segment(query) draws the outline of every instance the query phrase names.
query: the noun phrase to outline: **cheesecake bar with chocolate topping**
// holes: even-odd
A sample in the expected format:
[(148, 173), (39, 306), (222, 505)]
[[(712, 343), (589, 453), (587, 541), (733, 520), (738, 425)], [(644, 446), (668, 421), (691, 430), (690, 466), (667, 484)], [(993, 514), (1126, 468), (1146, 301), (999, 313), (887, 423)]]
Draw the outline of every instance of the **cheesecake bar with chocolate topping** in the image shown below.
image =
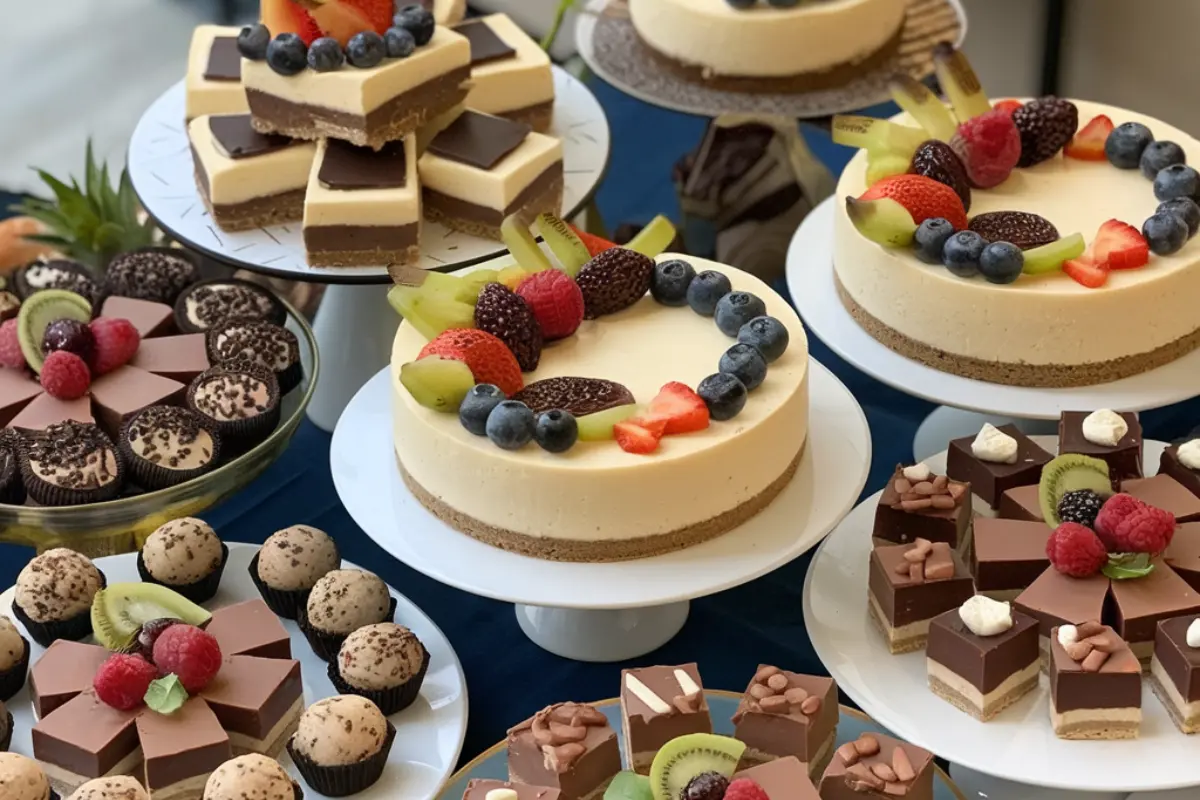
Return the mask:
[(202, 115), (244, 113), (249, 109), (241, 78), (242, 58), (237, 48), (237, 37), (241, 28), (236, 26), (200, 25), (195, 28), (189, 49), (185, 85), (185, 119), (190, 121)]
[(544, 132), (550, 128), (555, 96), (555, 90), (550, 59), (542, 47), (512, 21), (506, 14), (498, 13), (465, 21), (453, 29), (471, 42), (471, 80), (473, 85), (465, 103), (467, 108), (529, 124), (535, 131)]

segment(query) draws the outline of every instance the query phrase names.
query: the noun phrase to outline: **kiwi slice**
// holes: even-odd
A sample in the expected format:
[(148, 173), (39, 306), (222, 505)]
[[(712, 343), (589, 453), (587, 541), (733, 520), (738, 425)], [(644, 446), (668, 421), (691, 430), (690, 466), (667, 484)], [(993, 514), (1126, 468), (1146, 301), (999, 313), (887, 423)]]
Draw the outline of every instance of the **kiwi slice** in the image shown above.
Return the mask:
[(650, 769), (650, 787), (655, 800), (679, 800), (688, 783), (699, 774), (706, 772), (715, 772), (729, 777), (733, 775), (746, 746), (743, 742), (733, 738), (711, 734), (700, 733), (682, 736), (668, 742), (657, 752)]
[(1077, 454), (1064, 454), (1053, 459), (1043, 467), (1039, 490), (1039, 502), (1045, 521), (1052, 527), (1057, 527), (1061, 522), (1057, 511), (1060, 500), (1066, 492), (1089, 489), (1102, 496), (1112, 495), (1112, 486), (1108, 464), (1101, 459)]
[(650, 787), (649, 779), (645, 776), (629, 771), (621, 771), (615, 776), (604, 793), (603, 800), (654, 800)]
[(438, 412), (456, 413), (464, 398), (475, 384), (471, 369), (462, 361), (447, 359), (436, 356), (428, 356), (419, 360), (402, 365), (399, 376), (402, 384), (420, 405)]
[(634, 416), (642, 411), (643, 407), (636, 404), (627, 404), (586, 415), (577, 418), (578, 432), (578, 440), (583, 441), (601, 441), (612, 440), (614, 436), (613, 426)]
[(112, 652), (127, 648), (144, 623), (165, 618), (176, 619), (195, 626), (203, 626), (212, 618), (210, 613), (167, 587), (156, 584), (137, 582), (113, 584), (97, 592), (92, 603), (91, 614), (93, 632), (98, 642)]
[(17, 329), (19, 345), (26, 361), (35, 372), (40, 372), (45, 357), (42, 352), (42, 342), (46, 328), (53, 322), (64, 319), (70, 319), (86, 324), (92, 319), (92, 311), (90, 303), (80, 295), (70, 291), (49, 289), (36, 292), (28, 297), (20, 306)]

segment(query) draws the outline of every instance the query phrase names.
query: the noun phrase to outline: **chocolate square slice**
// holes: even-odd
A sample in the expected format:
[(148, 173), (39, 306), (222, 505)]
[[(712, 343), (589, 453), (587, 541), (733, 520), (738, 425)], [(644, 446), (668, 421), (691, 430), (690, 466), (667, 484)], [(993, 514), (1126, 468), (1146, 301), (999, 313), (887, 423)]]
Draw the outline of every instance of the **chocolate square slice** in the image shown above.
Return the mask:
[(27, 405), (43, 394), (43, 390), (40, 384), (36, 381), (16, 370), (0, 369), (0, 422), (7, 426)]
[(172, 329), (174, 322), (174, 312), (171, 306), (156, 302), (115, 295), (111, 295), (103, 301), (100, 316), (122, 318), (130, 321), (143, 339), (166, 334)]
[(197, 790), (201, 791), (209, 775), (232, 756), (229, 738), (211, 709), (203, 700), (193, 696), (180, 709), (169, 715), (147, 711), (137, 718), (137, 730), (143, 751), (142, 783), (154, 797), (192, 797)]
[(1015, 440), (1017, 447), (1015, 458), (1011, 463), (992, 461), (976, 455), (972, 447), (977, 437), (970, 436), (950, 441), (947, 456), (947, 477), (970, 484), (973, 492), (994, 509), (998, 506), (1003, 492), (1014, 487), (1036, 485), (1040, 480), (1042, 467), (1051, 460), (1052, 456), (1012, 424), (998, 427), (999, 431)]
[(31, 693), (36, 716), (41, 719), (91, 687), (97, 670), (109, 657), (109, 652), (100, 646), (60, 639), (53, 642), (32, 665), (29, 675)]
[(1164, 555), (1164, 559), (1180, 577), (1196, 590), (1200, 592), (1200, 522), (1179, 525)]
[(487, 800), (490, 793), (494, 791), (498, 791), (511, 798), (508, 792), (514, 793), (517, 800), (560, 800), (560, 791), (555, 788), (539, 786), (534, 786), (491, 779), (480, 779), (476, 778), (469, 781), (461, 800)]
[(130, 366), (183, 383), (188, 383), (199, 374), (211, 366), (207, 354), (205, 334), (200, 333), (160, 337), (141, 341)]
[(277, 617), (260, 598), (214, 610), (206, 631), (216, 638), (224, 655), (241, 655), (275, 659), (291, 659), (290, 636)]
[(1053, 567), (1049, 567), (1024, 591), (1012, 602), (1015, 609), (1038, 620), (1040, 637), (1043, 653), (1048, 653), (1049, 644), (1048, 639), (1052, 628), (1064, 624), (1075, 624), (1102, 618), (1110, 581), (1101, 574), (1086, 578), (1076, 578), (1062, 574)]
[(230, 81), (237, 82), (241, 80), (241, 55), (238, 49), (236, 37), (218, 36), (212, 39), (207, 64), (203, 74), (203, 79), (211, 81)]
[(1073, 630), (1067, 635), (1061, 635), (1062, 628), (1056, 626), (1051, 630), (1049, 672), (1051, 697), (1050, 710), (1052, 725), (1057, 736), (1066, 739), (1129, 739), (1138, 737), (1141, 721), (1141, 665), (1132, 651), (1113, 629), (1094, 621), (1089, 621), (1075, 626), (1063, 626)]
[(1083, 424), (1090, 412), (1063, 411), (1059, 424), (1059, 454), (1081, 454), (1101, 459), (1109, 465), (1111, 479), (1115, 488), (1124, 480), (1131, 478), (1140, 478), (1143, 474), (1142, 459), (1143, 445), (1142, 430), (1136, 414), (1127, 411), (1119, 414), (1129, 428), (1124, 436), (1113, 446), (1095, 443), (1084, 437)]
[(1176, 616), (1200, 613), (1200, 595), (1170, 567), (1159, 559), (1148, 575), (1138, 578), (1110, 581), (1111, 613), (1107, 616), (1112, 619), (1114, 629), (1125, 641), (1144, 666), (1149, 666), (1158, 621)]
[(734, 736), (747, 745), (741, 761), (743, 766), (793, 755), (804, 763), (810, 775), (819, 775), (829, 762), (836, 740), (836, 728), (839, 716), (838, 691), (834, 679), (791, 672), (766, 664), (759, 666), (749, 684), (732, 719), (735, 726)]
[(73, 400), (62, 400), (45, 393), (38, 396), (10, 421), (8, 427), (21, 430), (44, 430), (50, 426), (70, 420), (83, 423), (94, 424), (95, 420), (92, 414), (91, 399), (87, 395)]
[(786, 756), (736, 772), (733, 779), (746, 778), (752, 780), (762, 788), (769, 800), (820, 800), (820, 796), (809, 775), (806, 765), (794, 756)]
[(39, 761), (55, 789), (65, 797), (88, 780), (111, 775), (134, 774), (142, 758), (135, 722), (140, 710), (120, 711), (100, 701), (93, 690), (89, 688), (39, 721), (32, 730), (33, 755)]
[(614, 776), (621, 770), (621, 757), (617, 737), (603, 712), (589, 704), (566, 702), (548, 706), (507, 732), (507, 760), (509, 781), (558, 789), (562, 800), (595, 800), (601, 796)]
[(1002, 494), (998, 509), (998, 514), (1001, 518), (1016, 520), (1045, 522), (1040, 503), (1038, 485), (1017, 487), (1007, 490)]
[(880, 733), (863, 733), (855, 740), (847, 742), (838, 747), (829, 766), (819, 782), (819, 793), (822, 800), (861, 800), (865, 797), (874, 798), (891, 798), (902, 797), (908, 800), (931, 800), (933, 795), (934, 762), (932, 753), (916, 746)]
[(1038, 522), (984, 517), (976, 517), (973, 523), (971, 563), (971, 571), (975, 581), (976, 591), (996, 600), (1012, 600), (1031, 584), (1051, 564), (1045, 550), (1052, 530), (1042, 522)]
[(952, 551), (947, 543), (919, 540), (914, 544), (875, 547), (870, 557), (869, 576), (869, 607), (871, 616), (884, 635), (891, 653), (898, 654), (922, 649), (925, 645), (931, 619), (946, 611), (958, 607), (975, 593), (972, 577), (958, 554)]
[(91, 385), (91, 396), (100, 426), (113, 437), (118, 437), (123, 422), (127, 415), (152, 405), (176, 405), (182, 398), (186, 386), (179, 382), (128, 365), (124, 365), (97, 378)]
[(712, 724), (697, 665), (690, 663), (677, 666), (656, 666), (622, 671), (621, 705), (624, 736), (631, 769), (642, 774), (648, 774), (651, 763), (658, 750), (670, 740), (690, 733), (712, 733)]
[(430, 142), (427, 152), (448, 160), (464, 164), (485, 171), (491, 170), (525, 141), (532, 129), (529, 125), (473, 111), (467, 110)]
[(923, 465), (919, 464), (912, 467), (898, 466), (881, 494), (876, 510), (873, 534), (877, 544), (890, 543), (909, 543), (921, 538), (936, 542), (945, 542), (961, 553), (966, 552), (971, 516), (971, 485), (933, 474)]
[(489, 25), (481, 20), (469, 20), (453, 27), (453, 30), (466, 38), (470, 44), (471, 52), (471, 64), (472, 68), (488, 63), (511, 58), (516, 55), (516, 51), (497, 35)]
[(228, 656), (216, 676), (200, 693), (227, 732), (233, 752), (238, 755), (251, 752), (277, 756), (296, 727), (303, 709), (303, 691), (300, 662), (292, 660), (243, 656)]
[[(1160, 459), (1159, 474), (1167, 474), (1183, 485), (1193, 494), (1200, 498), (1200, 469), (1191, 467), (1185, 460), (1193, 464), (1194, 451), (1200, 448), (1200, 439), (1194, 439), (1179, 445), (1173, 445), (1166, 448)], [(1186, 457), (1181, 459), (1180, 452), (1181, 447), (1185, 449)]]
[(1200, 648), (1191, 643), (1200, 644), (1200, 616), (1190, 615), (1163, 620), (1157, 624), (1149, 681), (1152, 688), (1181, 732), (1188, 734), (1200, 732)]
[(951, 609), (931, 621), (927, 649), (927, 674), (932, 692), (961, 710), (982, 721), (987, 721), (1037, 687), (1040, 668), (1040, 651), (1037, 621), (1027, 615), (1010, 611), (1011, 627), (994, 635), (983, 636), (975, 634), (964, 622), (959, 609)]
[(1151, 506), (1170, 512), (1175, 516), (1177, 523), (1187, 523), (1200, 521), (1200, 499), (1172, 476), (1165, 474), (1159, 474), (1152, 477), (1126, 480), (1121, 483), (1121, 491), (1129, 494)]

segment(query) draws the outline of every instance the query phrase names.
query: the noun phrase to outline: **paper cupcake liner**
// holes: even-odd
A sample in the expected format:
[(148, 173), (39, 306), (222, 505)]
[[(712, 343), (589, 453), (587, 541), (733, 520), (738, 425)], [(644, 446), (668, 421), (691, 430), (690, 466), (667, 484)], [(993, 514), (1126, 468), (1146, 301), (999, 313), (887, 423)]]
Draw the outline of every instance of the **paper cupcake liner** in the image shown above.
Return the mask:
[(377, 705), (385, 716), (390, 716), (407, 708), (416, 700), (428, 668), (430, 657), (422, 644), (422, 649), (424, 653), (422, 663), (418, 671), (408, 680), (398, 686), (383, 690), (371, 690), (361, 689), (346, 682), (340, 674), (336, 657), (330, 660), (327, 669), (328, 677), (339, 694), (351, 694), (360, 696), (370, 700)]
[[(250, 357), (222, 358), (217, 349), (215, 339), (225, 327), (240, 324), (259, 324), (265, 321), (251, 318), (230, 318), (217, 327), (209, 329), (206, 333), (206, 351), (211, 365), (218, 365), (235, 362), (241, 358), (245, 358), (265, 369), (271, 369), (267, 366)], [(280, 397), (284, 396), (299, 385), (302, 379), (302, 366), (300, 362), (299, 347), (294, 335), (282, 325), (277, 325), (285, 332), (292, 336), (291, 354), (294, 358), (291, 364), (281, 371), (270, 370), (276, 377), (279, 385)]]
[[(92, 626), (90, 608), (85, 609), (74, 617), (64, 620), (45, 622), (38, 622), (31, 619), (15, 600), (12, 605), (13, 614), (22, 624), (31, 638), (41, 646), (48, 647), (55, 641), (61, 639), (72, 641), (81, 641), (92, 635)], [(103, 571), (98, 569), (100, 576), (100, 588), (106, 588), (107, 580)]]
[(245, 286), (270, 298), (271, 309), (264, 317), (254, 317), (282, 326), (287, 320), (287, 309), (272, 290), (258, 283), (237, 278), (220, 277), (205, 279), (189, 285), (180, 293), (175, 302), (174, 308), (176, 325), (182, 333), (204, 333), (207, 329), (200, 328), (189, 319), (187, 313), (187, 299), (191, 294), (204, 286), (212, 284)]
[(15, 721), (11, 712), (7, 712), (7, 724), (6, 733), (0, 739), (0, 752), (7, 752), (10, 748), (13, 736), (13, 732)]
[(25, 454), (21, 455), (21, 474), (23, 483), (29, 497), (40, 505), (52, 507), (90, 504), (108, 501), (118, 497), (124, 485), (127, 474), (123, 456), (115, 445), (111, 445), (116, 456), (115, 461), (117, 466), (115, 479), (106, 485), (94, 489), (82, 490), (59, 486), (45, 481), (34, 473)]
[(97, 316), (103, 307), (103, 302), (110, 296), (126, 297), (173, 306), (181, 293), (189, 286), (199, 280), (201, 275), (199, 260), (190, 252), (178, 247), (146, 246), (129, 252), (131, 253), (158, 252), (188, 263), (192, 266), (192, 273), (177, 291), (150, 292), (146, 291), (123, 294), (109, 285), (107, 277), (98, 290), (98, 296), (94, 305)]
[(181, 585), (172, 585), (157, 579), (151, 574), (145, 564), (142, 551), (138, 551), (136, 562), (138, 572), (143, 582), (158, 584), (168, 588), (194, 603), (201, 604), (211, 599), (218, 591), (225, 566), (228, 560), (229, 550), (226, 544), (222, 541), (221, 546), (222, 558), (220, 563), (212, 573), (204, 578), (191, 584)]
[(293, 590), (281, 590), (275, 589), (263, 582), (258, 573), (259, 554), (257, 551), (251, 561), (249, 567), (250, 576), (264, 601), (274, 614), (280, 617), (291, 620), (297, 620), (305, 608), (311, 589)]
[(279, 384), (281, 397), (287, 394), (298, 386), (302, 379), (302, 364), (297, 360), (287, 368), (281, 372), (276, 373), (277, 379)]
[[(307, 602), (299, 611), (296, 621), (299, 628), (305, 636), (314, 652), (318, 657), (327, 662), (335, 662), (342, 645), (349, 634), (335, 634), (322, 631), (311, 626), (308, 621), (306, 611)], [(388, 616), (378, 622), (394, 621), (397, 604), (396, 597), (390, 597)]]
[(292, 783), (294, 794), (294, 800), (304, 800), (304, 793), (302, 788), (299, 783), (293, 780)]
[(22, 637), (24, 644), (24, 653), (19, 662), (7, 670), (0, 672), (0, 702), (7, 702), (21, 690), (25, 684), (27, 679), (31, 648), (29, 642)]
[(293, 747), (293, 739), (288, 739), (287, 750), (298, 770), (310, 788), (328, 797), (344, 797), (356, 794), (375, 784), (380, 778), (387, 764), (388, 757), (396, 735), (396, 729), (389, 720), (387, 727), (388, 731), (382, 747), (376, 754), (361, 762), (351, 765), (329, 766), (319, 765), (306, 757)]
[(210, 460), (203, 466), (187, 470), (171, 469), (151, 462), (133, 452), (128, 435), (128, 426), (137, 418), (137, 414), (132, 415), (122, 424), (117, 444), (121, 456), (128, 469), (131, 480), (139, 486), (149, 491), (154, 491), (172, 487), (199, 477), (215, 469), (223, 455), (220, 435), (208, 423), (208, 418), (196, 412), (191, 412), (197, 423), (207, 431), (212, 438), (213, 450)]
[[(274, 372), (246, 360), (236, 360), (211, 367), (195, 377), (185, 393), (187, 407), (201, 415), (212, 430), (220, 436), (226, 457), (242, 453), (262, 441), (277, 427), (281, 417), (281, 392)], [(193, 399), (196, 389), (209, 378), (221, 372), (250, 375), (264, 382), (267, 387), (269, 409), (253, 417), (231, 420), (216, 420), (206, 415), (194, 405)]]

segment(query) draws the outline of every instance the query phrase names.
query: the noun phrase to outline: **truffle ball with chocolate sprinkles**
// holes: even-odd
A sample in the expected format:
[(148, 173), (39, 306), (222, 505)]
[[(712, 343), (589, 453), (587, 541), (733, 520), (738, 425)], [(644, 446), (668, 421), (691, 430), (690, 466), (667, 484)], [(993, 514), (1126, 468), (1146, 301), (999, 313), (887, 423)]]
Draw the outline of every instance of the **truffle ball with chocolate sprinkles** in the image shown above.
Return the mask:
[(77, 552), (66, 548), (54, 548), (34, 557), (20, 572), (17, 579), (14, 601), (31, 620), (42, 623), (65, 620), (90, 611), (93, 598), (102, 585), (101, 573), (88, 558)]
[(5, 752), (0, 754), (0, 796), (6, 800), (47, 800), (51, 797), (49, 781), (39, 764), (32, 759), (16, 753)]
[(70, 795), (69, 800), (150, 800), (150, 796), (134, 777), (124, 776), (118, 776), (104, 777), (91, 780), (80, 786), (74, 793)]
[(325, 767), (353, 765), (365, 761), (380, 752), (387, 739), (387, 721), (378, 707), (368, 699), (353, 695), (340, 695), (321, 700), (307, 708), (302, 715), (291, 745), (297, 752), (317, 765)]
[(402, 685), (417, 675), (424, 665), (426, 654), (425, 648), (414, 633), (404, 626), (389, 621), (365, 626), (354, 631), (347, 637), (340, 650), (337, 666), (343, 681), (358, 690), (381, 691)]
[(264, 755), (252, 753), (237, 757), (225, 762), (210, 775), (204, 789), (203, 800), (298, 800), (299, 796), (296, 785), (287, 772), (277, 761)]
[(41, 505), (62, 506), (104, 501), (115, 498), (119, 493), (124, 481), (124, 467), (116, 447), (96, 424), (68, 421), (51, 425), (41, 431), (27, 433), (22, 440), (22, 476), (28, 494)]
[(105, 269), (104, 288), (108, 294), (173, 305), (184, 288), (200, 279), (199, 268), (185, 252), (177, 248), (147, 247), (121, 254), (113, 258)]
[(0, 616), (0, 674), (19, 665), (26, 654), (28, 645), (13, 622), (7, 616)]
[(307, 622), (313, 628), (324, 633), (346, 635), (364, 626), (385, 621), (389, 615), (391, 596), (386, 584), (377, 575), (363, 570), (351, 569), (332, 570), (316, 582), (307, 602)]
[(321, 577), (340, 566), (341, 558), (335, 541), (325, 532), (307, 525), (294, 525), (276, 532), (268, 538), (259, 552), (257, 568), (259, 579), (270, 588), (282, 591), (295, 591), (311, 589)]
[(182, 518), (165, 523), (148, 536), (142, 550), (142, 556), (147, 569), (156, 580), (167, 585), (185, 585), (197, 582), (208, 576), (220, 566), (223, 556), (221, 541), (210, 526), (202, 520), (191, 518)]
[(214, 469), (220, 458), (220, 440), (205, 417), (190, 409), (171, 406), (150, 406), (130, 416), (125, 423), (118, 441), (120, 451), (135, 483), (149, 490), (166, 488), (200, 476)]

